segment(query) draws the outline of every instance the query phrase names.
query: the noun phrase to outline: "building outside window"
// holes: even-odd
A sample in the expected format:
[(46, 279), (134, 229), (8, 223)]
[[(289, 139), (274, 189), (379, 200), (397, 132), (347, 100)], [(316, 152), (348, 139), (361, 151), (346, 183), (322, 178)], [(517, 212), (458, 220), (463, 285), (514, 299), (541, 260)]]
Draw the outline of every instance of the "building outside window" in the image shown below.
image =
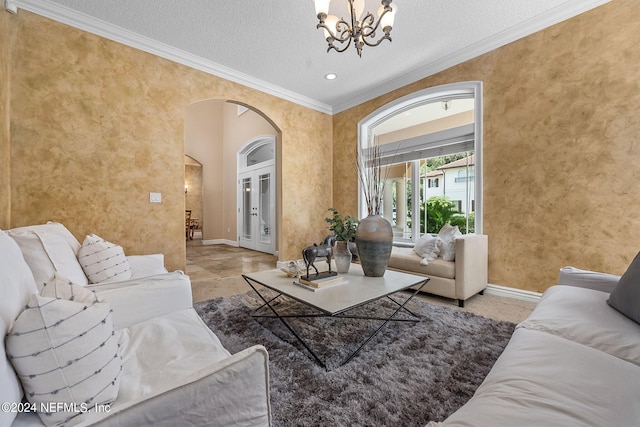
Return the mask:
[[(416, 160), (387, 166), (383, 211), (382, 215), (390, 221), (394, 229), (394, 237), (396, 241), (413, 241), (416, 234), (422, 235), (427, 232), (437, 233), (430, 224), (428, 203), (430, 198), (439, 197), (450, 202), (450, 209), (444, 208), (451, 224), (458, 225), (463, 233), (474, 232), (473, 224), (475, 209), (475, 196), (474, 179), (475, 165), (473, 152), (462, 152), (450, 155)], [(414, 206), (417, 202), (418, 212), (416, 219)], [(417, 179), (414, 172), (418, 172)], [(392, 212), (391, 216), (386, 214)]]

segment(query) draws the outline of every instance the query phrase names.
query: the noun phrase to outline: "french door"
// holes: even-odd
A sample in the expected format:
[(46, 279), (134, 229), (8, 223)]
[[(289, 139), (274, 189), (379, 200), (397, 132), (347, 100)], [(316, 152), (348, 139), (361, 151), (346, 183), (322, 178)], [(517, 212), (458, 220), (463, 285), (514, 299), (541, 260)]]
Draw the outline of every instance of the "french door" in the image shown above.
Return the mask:
[(238, 179), (238, 246), (269, 253), (275, 253), (275, 165), (273, 161), (266, 160), (239, 170)]

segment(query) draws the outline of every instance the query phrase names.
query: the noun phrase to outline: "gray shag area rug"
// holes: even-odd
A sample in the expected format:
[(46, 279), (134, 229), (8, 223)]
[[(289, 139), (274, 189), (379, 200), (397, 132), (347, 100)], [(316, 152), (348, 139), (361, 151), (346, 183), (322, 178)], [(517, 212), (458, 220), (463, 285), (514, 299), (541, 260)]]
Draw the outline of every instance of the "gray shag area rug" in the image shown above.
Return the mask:
[[(420, 322), (390, 322), (349, 363), (339, 366), (382, 322), (378, 321), (328, 318), (313, 318), (287, 319), (327, 365), (327, 369), (321, 367), (278, 319), (250, 317), (262, 302), (252, 290), (246, 294), (211, 300), (194, 304), (196, 310), (229, 351), (235, 353), (254, 344), (264, 345), (269, 352), (272, 419), (274, 427), (295, 426), (423, 426), (429, 421), (442, 421), (469, 400), (503, 350), (514, 330), (514, 323), (496, 321), (465, 312), (430, 304), (418, 299), (408, 302), (407, 308), (422, 318)], [(385, 298), (348, 313), (388, 315), (398, 306)], [(280, 313), (312, 313), (298, 302), (280, 296), (274, 303)], [(402, 301), (409, 294), (401, 294), (393, 298)], [(400, 312), (398, 318), (411, 318), (407, 314)], [(268, 310), (262, 309), (259, 314), (271, 314)], [(265, 289), (260, 289), (265, 294), (276, 295)]]

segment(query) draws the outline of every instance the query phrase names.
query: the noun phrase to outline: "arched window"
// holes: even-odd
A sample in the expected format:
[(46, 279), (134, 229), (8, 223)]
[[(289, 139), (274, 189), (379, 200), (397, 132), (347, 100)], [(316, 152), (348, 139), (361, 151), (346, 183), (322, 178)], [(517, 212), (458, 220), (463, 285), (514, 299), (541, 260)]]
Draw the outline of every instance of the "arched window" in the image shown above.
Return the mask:
[(240, 168), (247, 168), (255, 166), (265, 162), (272, 161), (275, 159), (275, 145), (273, 137), (263, 137), (254, 141), (241, 152), (241, 161)]
[[(426, 89), (403, 97), (380, 108), (361, 121), (358, 128), (358, 154), (361, 164), (369, 163), (372, 156), (377, 156), (382, 169), (381, 176), (385, 182), (382, 198), (381, 214), (393, 224), (395, 242), (414, 242), (421, 234), (437, 232), (442, 225), (437, 218), (441, 215), (429, 215), (429, 210), (436, 204), (427, 204), (428, 199), (438, 196), (449, 200), (451, 213), (445, 221), (458, 226), (463, 233), (482, 233), (482, 82), (476, 81), (449, 84)], [(366, 216), (367, 212), (361, 187), (359, 199), (360, 216)]]

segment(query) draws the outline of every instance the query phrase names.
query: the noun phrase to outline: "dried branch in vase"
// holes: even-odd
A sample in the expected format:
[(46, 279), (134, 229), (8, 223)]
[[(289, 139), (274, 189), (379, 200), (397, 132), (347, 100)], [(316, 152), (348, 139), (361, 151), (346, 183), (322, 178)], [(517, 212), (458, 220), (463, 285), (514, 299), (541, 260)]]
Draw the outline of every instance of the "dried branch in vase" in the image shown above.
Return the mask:
[(383, 201), (384, 189), (390, 170), (390, 166), (385, 166), (381, 149), (379, 145), (374, 145), (359, 156), (357, 151), (354, 159), (365, 202), (367, 207), (368, 215), (380, 215)]

